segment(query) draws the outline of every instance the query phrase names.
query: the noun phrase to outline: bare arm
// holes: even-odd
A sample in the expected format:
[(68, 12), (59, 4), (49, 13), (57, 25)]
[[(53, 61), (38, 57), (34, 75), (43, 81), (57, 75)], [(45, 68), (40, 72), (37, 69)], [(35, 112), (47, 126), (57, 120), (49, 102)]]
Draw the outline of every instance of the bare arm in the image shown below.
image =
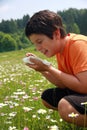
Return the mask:
[(87, 94), (87, 71), (81, 72), (75, 75), (71, 75), (63, 72), (57, 69), (50, 65), (50, 66), (45, 65), (41, 62), (35, 61), (37, 60), (31, 60), (36, 64), (30, 65), (28, 63), (28, 66), (32, 68), (37, 71), (38, 71), (44, 75), (42, 76), (44, 76), (52, 83), (57, 86), (65, 88), (63, 87), (66, 87), (74, 91), (81, 93)]
[(57, 79), (61, 82), (68, 88), (74, 91), (81, 93), (86, 93), (87, 95), (87, 71), (81, 72), (75, 75), (76, 76), (68, 74), (54, 68), (55, 67), (50, 66), (48, 69), (49, 72), (53, 74), (52, 75), (55, 77), (55, 81)]
[(59, 78), (55, 79), (55, 78), (52, 74), (46, 71), (42, 71), (41, 74), (48, 80), (53, 84), (58, 87), (65, 88), (64, 84), (57, 79)]

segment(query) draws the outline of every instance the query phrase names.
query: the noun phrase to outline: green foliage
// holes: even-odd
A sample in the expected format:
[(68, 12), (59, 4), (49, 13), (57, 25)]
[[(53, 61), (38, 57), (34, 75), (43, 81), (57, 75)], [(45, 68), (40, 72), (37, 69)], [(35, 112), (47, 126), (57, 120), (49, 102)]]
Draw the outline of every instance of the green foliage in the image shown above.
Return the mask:
[(17, 24), (12, 18), (9, 22), (9, 20), (4, 21), (3, 19), (0, 25), (0, 31), (4, 32), (5, 33), (13, 33), (17, 31)]
[(24, 29), (26, 24), (30, 17), (28, 16), (30, 15), (24, 15), (22, 19), (17, 19), (16, 21), (18, 29), (19, 30)]
[(17, 50), (23, 49), (29, 47), (31, 44), (28, 40), (24, 33), (24, 29), (27, 22), (29, 18), (29, 15), (24, 15), (23, 19), (13, 20), (14, 19), (8, 20), (2, 20), (2, 22), (0, 24), (0, 31), (4, 32), (2, 33), (0, 33), (0, 52), (8, 51)]
[(80, 32), (78, 25), (75, 23), (71, 23), (73, 24), (68, 24), (66, 27), (66, 31), (69, 32), (75, 33), (79, 34)]
[(75, 22), (73, 25), (73, 32), (77, 33), (78, 35), (80, 32), (80, 30), (77, 24)]
[(81, 34), (87, 35), (87, 28), (86, 30), (87, 24), (87, 9), (80, 9), (80, 10), (73, 8), (69, 8), (71, 9), (60, 11), (56, 12), (61, 15), (63, 22), (66, 26), (66, 29), (67, 33), (70, 32), (79, 33), (83, 33)]
[(28, 40), (26, 36), (25, 37), (24, 32), (21, 32), (12, 34), (8, 34), (1, 32), (0, 33), (0, 52), (9, 51), (18, 50), (26, 48), (30, 46), (31, 46), (31, 44)]
[(16, 46), (17, 48), (15, 40), (8, 34), (0, 33), (2, 35), (0, 37), (2, 37), (0, 40), (0, 52), (7, 51), (9, 51), (16, 50)]
[(25, 35), (24, 30), (22, 34), (21, 32), (20, 39), (21, 43), (23, 43), (23, 48), (25, 48), (31, 46), (31, 43)]
[[(0, 52), (15, 50), (21, 50), (19, 49), (29, 48), (27, 47), (31, 46), (31, 42), (29, 41), (25, 35), (25, 26), (30, 17), (29, 15), (24, 15), (22, 19), (12, 20), (14, 19), (8, 20), (2, 20), (2, 22), (0, 24), (0, 31), (4, 33), (0, 33)], [(70, 9), (56, 12), (61, 15), (63, 22), (63, 24), (65, 28), (67, 33), (71, 32), (76, 33), (80, 33), (86, 35), (87, 35), (87, 28), (86, 30), (87, 24), (87, 9), (80, 9), (80, 10), (73, 8), (70, 8)], [(7, 34), (9, 35), (6, 35)]]
[(87, 35), (87, 27), (86, 29), (87, 25), (87, 9), (83, 9), (85, 10), (80, 10), (80, 15), (78, 19), (78, 22), (77, 23), (80, 29), (80, 32), (85, 35)]

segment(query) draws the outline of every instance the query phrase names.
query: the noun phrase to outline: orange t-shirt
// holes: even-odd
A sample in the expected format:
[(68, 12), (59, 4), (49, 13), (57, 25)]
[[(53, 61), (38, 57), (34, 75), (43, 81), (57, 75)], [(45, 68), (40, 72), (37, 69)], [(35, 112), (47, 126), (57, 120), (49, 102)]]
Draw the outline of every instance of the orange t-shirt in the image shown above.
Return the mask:
[(56, 54), (57, 59), (58, 63), (58, 66), (59, 70), (60, 70), (66, 73), (75, 75), (76, 74), (80, 72), (85, 71), (87, 70), (87, 37), (83, 35), (70, 33), (70, 39), (66, 44), (63, 52), (61, 55), (60, 53)]

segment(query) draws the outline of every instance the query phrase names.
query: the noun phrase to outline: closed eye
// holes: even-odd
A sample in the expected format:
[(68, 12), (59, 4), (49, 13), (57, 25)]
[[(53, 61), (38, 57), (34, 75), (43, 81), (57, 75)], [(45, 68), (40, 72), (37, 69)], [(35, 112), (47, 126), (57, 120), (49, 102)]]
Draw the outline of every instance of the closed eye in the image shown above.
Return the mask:
[(37, 44), (41, 44), (42, 42), (42, 40), (39, 40), (38, 39)]

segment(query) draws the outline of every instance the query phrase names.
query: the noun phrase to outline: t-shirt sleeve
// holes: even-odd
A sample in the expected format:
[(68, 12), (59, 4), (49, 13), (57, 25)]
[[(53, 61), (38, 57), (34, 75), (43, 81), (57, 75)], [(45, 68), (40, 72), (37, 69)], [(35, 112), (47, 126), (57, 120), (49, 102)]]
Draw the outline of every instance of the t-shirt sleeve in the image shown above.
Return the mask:
[(70, 63), (73, 70), (73, 73), (76, 74), (80, 72), (85, 71), (87, 70), (87, 42), (85, 41), (75, 41), (75, 43), (71, 45), (69, 52), (70, 58)]

